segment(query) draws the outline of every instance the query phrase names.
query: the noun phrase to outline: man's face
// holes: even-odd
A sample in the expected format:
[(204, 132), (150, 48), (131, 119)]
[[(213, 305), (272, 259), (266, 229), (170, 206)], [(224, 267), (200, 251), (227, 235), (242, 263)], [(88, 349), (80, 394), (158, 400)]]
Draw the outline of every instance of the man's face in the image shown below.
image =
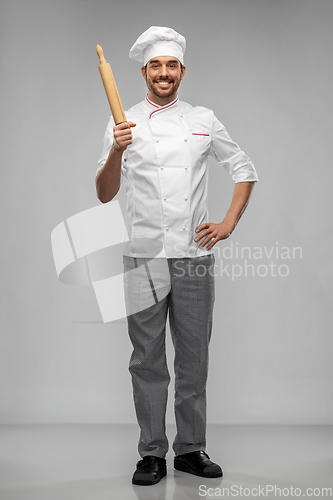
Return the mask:
[(160, 56), (150, 60), (147, 64), (147, 70), (145, 66), (141, 69), (143, 77), (145, 78), (148, 89), (152, 95), (160, 99), (172, 101), (177, 95), (177, 91), (184, 76), (185, 72), (185, 67), (181, 65), (178, 59), (168, 56)]

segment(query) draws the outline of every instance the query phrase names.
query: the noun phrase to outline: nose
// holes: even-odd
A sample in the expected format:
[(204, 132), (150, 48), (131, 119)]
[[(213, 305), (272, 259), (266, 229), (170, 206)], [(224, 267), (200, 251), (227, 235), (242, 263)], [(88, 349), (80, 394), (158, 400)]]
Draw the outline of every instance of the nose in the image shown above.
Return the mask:
[(161, 65), (160, 69), (160, 73), (162, 77), (168, 77), (168, 69), (166, 65)]

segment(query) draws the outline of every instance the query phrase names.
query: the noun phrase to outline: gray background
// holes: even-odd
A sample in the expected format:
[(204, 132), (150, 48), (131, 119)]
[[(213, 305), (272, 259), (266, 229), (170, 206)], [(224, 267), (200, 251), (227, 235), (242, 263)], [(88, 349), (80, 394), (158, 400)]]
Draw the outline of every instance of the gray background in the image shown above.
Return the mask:
[[(212, 108), (234, 139), (253, 160), (260, 177), (248, 209), (231, 239), (219, 245), (259, 247), (302, 247), (303, 258), (273, 261), (290, 266), (288, 277), (217, 277), (217, 296), (208, 393), (208, 419), (209, 423), (333, 423), (331, 293), (332, 263), (332, 230), (328, 199), (331, 195), (332, 169), (329, 144), (332, 140), (332, 37), (333, 3), (329, 0), (258, 0), (78, 1), (1, 1), (1, 61), (2, 183), (2, 276), (1, 283), (2, 317), (0, 362), (2, 423), (65, 422), (135, 422), (130, 379), (127, 369), (131, 348), (124, 323), (102, 324), (92, 288), (67, 286), (57, 280), (49, 237), (54, 227), (68, 217), (99, 204), (95, 194), (94, 177), (109, 110), (99, 74), (95, 45), (101, 44), (114, 72), (125, 110), (145, 96), (145, 85), (136, 62), (128, 59), (128, 50), (139, 34), (151, 25), (171, 26), (187, 37), (186, 76), (179, 94), (184, 101)], [(219, 222), (229, 207), (233, 185), (227, 175), (212, 162), (210, 169), (210, 220)], [(168, 421), (173, 422), (172, 403), (168, 406)], [(172, 367), (172, 348), (168, 340), (168, 350)], [(118, 197), (123, 205), (124, 193)]]

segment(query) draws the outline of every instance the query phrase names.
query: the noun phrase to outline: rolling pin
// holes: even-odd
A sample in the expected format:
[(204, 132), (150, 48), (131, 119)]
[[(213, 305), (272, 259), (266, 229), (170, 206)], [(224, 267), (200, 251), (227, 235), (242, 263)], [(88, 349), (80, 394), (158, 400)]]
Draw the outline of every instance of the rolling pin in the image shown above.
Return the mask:
[(98, 45), (96, 47), (96, 51), (99, 57), (99, 63), (100, 61), (99, 69), (107, 97), (116, 126), (117, 125), (127, 121), (125, 115), (123, 108), (116, 85), (114, 77), (109, 63), (107, 63), (104, 57), (102, 46)]

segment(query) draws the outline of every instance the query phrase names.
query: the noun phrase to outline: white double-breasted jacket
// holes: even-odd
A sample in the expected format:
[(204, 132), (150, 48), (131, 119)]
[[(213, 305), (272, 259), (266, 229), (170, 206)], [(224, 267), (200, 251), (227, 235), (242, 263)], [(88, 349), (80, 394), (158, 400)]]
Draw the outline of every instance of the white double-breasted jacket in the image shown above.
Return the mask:
[[(161, 242), (161, 257), (194, 257), (211, 253), (204, 248), (200, 249), (194, 240), (196, 236), (195, 229), (204, 222), (208, 222), (207, 195), (207, 184), (208, 180), (207, 163), (208, 156), (212, 155), (221, 166), (231, 175), (234, 182), (258, 181), (257, 173), (250, 159), (229, 136), (223, 124), (217, 119), (212, 111), (203, 107), (193, 107), (177, 98), (171, 103), (162, 107), (146, 99), (128, 110), (126, 114), (127, 119), (136, 123), (136, 127), (132, 128), (133, 143), (125, 150), (122, 158), (121, 183), (125, 186), (127, 198), (126, 217), (126, 224), (130, 240), (125, 250), (125, 255), (136, 257), (149, 257), (149, 245), (144, 249), (135, 243), (147, 238)], [(98, 162), (98, 172), (106, 162), (113, 140), (113, 120), (111, 119), (107, 127), (104, 139), (103, 151)]]

